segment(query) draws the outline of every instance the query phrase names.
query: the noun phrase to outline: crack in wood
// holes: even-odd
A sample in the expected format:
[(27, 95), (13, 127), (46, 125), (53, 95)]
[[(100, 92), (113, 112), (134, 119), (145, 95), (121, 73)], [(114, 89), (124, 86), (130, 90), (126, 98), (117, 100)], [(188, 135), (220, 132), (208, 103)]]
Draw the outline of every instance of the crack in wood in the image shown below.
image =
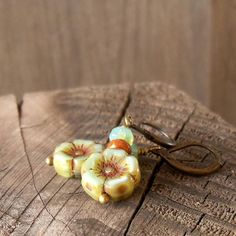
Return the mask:
[(204, 212), (200, 217), (198, 221), (197, 221), (195, 226), (191, 231), (191, 233), (194, 232), (194, 231), (201, 222), (203, 218), (206, 214)]
[(22, 98), (18, 103), (17, 106), (18, 113), (18, 117), (19, 127), (21, 124), (22, 112), (23, 100)]
[(150, 190), (155, 179), (157, 174), (163, 163), (163, 162), (159, 163), (156, 163), (156, 164), (151, 175), (148, 183), (143, 194), (142, 195), (139, 203), (136, 208), (127, 225), (126, 230), (125, 230), (123, 235), (126, 236), (129, 230), (131, 225), (139, 210), (142, 206), (144, 202), (146, 196)]
[(232, 176), (232, 174), (230, 174), (226, 176), (225, 180), (226, 182), (228, 178)]
[[(135, 211), (128, 223), (126, 229), (124, 233), (124, 236), (127, 236), (128, 233), (131, 225), (137, 214), (139, 210), (142, 206), (144, 202), (146, 196), (150, 191), (156, 177), (160, 169), (164, 162), (162, 160), (159, 164), (157, 163), (151, 175), (148, 185), (147, 185), (143, 194), (141, 198), (140, 202), (135, 210)], [(194, 104), (194, 106), (191, 112), (188, 116), (187, 118), (183, 123), (179, 130), (175, 136), (175, 140), (177, 140), (180, 135), (183, 131), (186, 125), (187, 125), (191, 118), (195, 113), (196, 108), (196, 104)]]
[[(30, 178), (29, 181), (27, 181), (23, 187), (16, 196), (16, 197), (13, 198), (12, 202), (9, 206), (4, 212), (4, 213), (0, 218), (1, 219), (6, 212), (7, 214), (7, 212), (13, 205), (16, 199), (20, 198), (21, 193), (22, 193), (29, 183), (31, 182), (32, 178)], [(5, 192), (0, 199), (1, 200), (7, 193), (10, 188), (11, 190), (11, 188), (17, 181), (16, 179), (9, 187)], [(42, 168), (43, 167), (39, 168), (40, 169), (36, 172), (34, 173), (37, 174)], [(16, 163), (20, 162), (20, 159), (19, 159)], [(37, 195), (32, 199), (34, 200), (37, 196)], [(52, 179), (51, 179), (47, 182), (49, 183)], [(53, 178), (56, 176), (54, 175), (52, 178)], [(41, 192), (44, 188), (40, 190)], [(23, 157), (26, 155), (21, 156)], [(27, 204), (26, 208), (28, 206)], [(21, 215), (23, 214), (22, 212)], [(47, 183), (46, 184), (47, 186)]]
[(205, 189), (209, 183), (210, 181), (208, 179), (203, 187), (203, 189)]
[[(12, 204), (5, 210), (0, 218), (1, 219), (6, 213), (7, 215), (8, 210), (12, 207), (14, 203), (17, 198), (21, 198), (19, 196), (20, 194), (28, 184), (31, 180), (24, 186), (24, 187), (20, 192), (18, 196), (17, 196), (12, 200)], [(20, 218), (24, 213), (30, 205), (37, 197), (39, 195), (36, 195), (26, 206), (24, 210), (23, 210), (19, 216), (19, 217), (16, 218), (16, 219), (18, 222)], [(39, 192), (41, 192), (52, 180), (56, 175), (54, 175), (53, 178), (50, 179), (43, 187)]]
[[(52, 218), (53, 220), (62, 222), (62, 223), (66, 225), (62, 220), (56, 219), (48, 209), (46, 204), (43, 199), (36, 185), (35, 178), (33, 171), (33, 168), (27, 151), (26, 142), (24, 138), (23, 129), (21, 128), (22, 114), (22, 108), (24, 103), (23, 100), (18, 104), (18, 117), (19, 121), (20, 133), (22, 139), (23, 149), (25, 153), (25, 155), (27, 159), (29, 166), (32, 177), (33, 186), (36, 192), (36, 197), (38, 196), (44, 207), (44, 208), (47, 212)], [(73, 233), (69, 226), (67, 226), (72, 233)], [(26, 210), (25, 208), (24, 212)]]
[(175, 139), (176, 140), (178, 140), (178, 139), (180, 135), (183, 131), (185, 127), (189, 122), (191, 118), (195, 113), (197, 107), (195, 103), (192, 111), (188, 116), (187, 118), (183, 123), (181, 127), (175, 136), (174, 140)]
[[(30, 200), (32, 201), (28, 201), (30, 202), (25, 206), (24, 210), (23, 210), (18, 218), (19, 220), (20, 218), (26, 211), (31, 204), (37, 197), (38, 195), (35, 196), (35, 197)], [(39, 193), (43, 191), (50, 183), (56, 176), (56, 174), (52, 177), (54, 178), (52, 178), (44, 185), (42, 189), (39, 190)], [(42, 209), (45, 209), (47, 205), (50, 200), (49, 198), (49, 201), (47, 201)], [(64, 184), (57, 190), (59, 191), (60, 189)]]
[[(116, 122), (115, 126), (119, 125), (124, 117), (129, 106), (131, 102), (131, 88), (129, 88), (129, 92), (125, 103), (123, 108), (122, 109), (121, 113)], [(70, 226), (69, 225), (72, 221), (74, 217), (75, 217), (79, 210), (79, 208), (73, 215), (69, 221), (67, 222), (66, 226)], [(66, 227), (64, 227), (62, 231), (63, 232), (64, 232)], [(48, 226), (46, 230), (44, 231), (45, 233), (47, 229), (48, 229), (49, 225)], [(107, 138), (107, 142), (109, 139), (110, 138)], [(61, 211), (63, 207), (59, 210)], [(58, 211), (57, 215), (59, 213)], [(50, 224), (52, 223), (51, 221)]]
[(206, 199), (210, 196), (208, 195), (211, 195), (210, 191), (209, 194), (208, 192), (204, 198), (203, 197), (202, 203), (205, 203)]
[[(80, 187), (79, 187), (75, 189), (74, 193), (71, 194), (67, 200), (68, 201), (65, 201), (57, 212), (54, 216), (57, 217), (58, 213), (59, 214), (66, 204), (73, 196)], [(53, 218), (49, 223), (48, 225), (42, 234), (44, 234), (52, 223), (53, 223)], [(67, 221), (65, 228), (67, 227), (68, 223)], [(42, 211), (38, 214), (37, 218), (39, 216)], [(26, 231), (27, 233), (30, 229), (30, 228)], [(53, 199), (52, 197), (50, 200), (51, 201)], [(52, 196), (54, 197), (56, 195)], [(35, 221), (37, 219), (36, 217)], [(74, 232), (73, 232), (73, 233), (77, 234)]]
[(123, 108), (120, 115), (117, 120), (116, 122), (116, 126), (120, 124), (125, 115), (128, 108), (130, 104), (132, 99), (131, 98), (131, 93), (132, 87), (130, 87), (129, 90), (127, 98)]
[(185, 235), (189, 232), (188, 231), (184, 232), (185, 233), (181, 236), (187, 236)]
[[(144, 191), (138, 204), (128, 223), (123, 235), (125, 236), (127, 235), (131, 225), (138, 212), (142, 206), (144, 202), (146, 196), (150, 190), (152, 186), (157, 174), (163, 163), (162, 159), (159, 163), (157, 162), (155, 163), (155, 167), (154, 167), (148, 182), (147, 186), (146, 186)], [(160, 115), (161, 110), (160, 108), (157, 114), (157, 115), (157, 117), (159, 113)]]

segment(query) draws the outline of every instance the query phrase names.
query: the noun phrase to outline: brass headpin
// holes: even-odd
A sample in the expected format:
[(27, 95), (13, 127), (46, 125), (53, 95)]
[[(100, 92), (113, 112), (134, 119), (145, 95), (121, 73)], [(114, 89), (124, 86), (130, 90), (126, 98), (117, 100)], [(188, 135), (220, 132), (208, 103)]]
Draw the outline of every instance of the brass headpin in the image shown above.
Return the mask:
[(126, 115), (124, 120), (126, 128), (127, 127), (131, 127), (134, 123), (132, 117), (130, 115)]
[(143, 155), (145, 155), (149, 153), (157, 151), (163, 149), (158, 145), (156, 146), (147, 147), (139, 148), (138, 154), (142, 156)]

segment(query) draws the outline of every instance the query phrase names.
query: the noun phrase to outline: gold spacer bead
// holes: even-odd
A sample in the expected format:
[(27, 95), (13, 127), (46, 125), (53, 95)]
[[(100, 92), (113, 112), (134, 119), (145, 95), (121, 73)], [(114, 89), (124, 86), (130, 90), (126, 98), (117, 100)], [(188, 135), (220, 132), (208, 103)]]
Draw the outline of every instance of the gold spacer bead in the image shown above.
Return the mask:
[(45, 160), (48, 165), (51, 166), (53, 165), (53, 156), (50, 156), (45, 159), (47, 160)]
[(105, 204), (109, 202), (110, 198), (109, 195), (108, 195), (105, 193), (101, 194), (99, 197), (99, 201), (101, 204)]
[(132, 118), (131, 115), (126, 115), (124, 121), (126, 122), (124, 122), (126, 127), (129, 127), (133, 125), (133, 123), (134, 123)]

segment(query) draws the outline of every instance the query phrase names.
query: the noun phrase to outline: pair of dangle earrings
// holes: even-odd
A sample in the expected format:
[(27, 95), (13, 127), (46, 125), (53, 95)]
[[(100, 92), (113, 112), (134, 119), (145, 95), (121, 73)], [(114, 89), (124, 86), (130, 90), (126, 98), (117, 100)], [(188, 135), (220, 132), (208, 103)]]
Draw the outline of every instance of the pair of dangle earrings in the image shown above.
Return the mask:
[[(139, 184), (141, 180), (141, 173), (138, 160), (139, 156), (144, 156), (149, 153), (159, 156), (172, 167), (188, 174), (197, 175), (204, 175), (209, 174), (219, 169), (222, 165), (221, 159), (218, 153), (213, 149), (200, 143), (190, 142), (182, 144), (178, 144), (166, 133), (159, 126), (144, 122), (136, 124), (130, 116), (125, 116), (125, 126), (119, 126), (112, 129), (109, 135), (109, 142), (105, 145), (99, 144), (89, 140), (76, 139), (72, 142), (65, 142), (56, 147), (52, 156), (48, 157), (46, 161), (48, 165), (53, 165), (57, 174), (66, 178), (81, 178), (82, 186), (86, 193), (95, 200), (105, 204), (111, 200), (116, 201), (122, 200), (131, 196), (135, 189)], [(179, 151), (183, 149), (196, 146), (205, 149), (214, 156), (214, 161), (206, 166), (196, 167), (196, 166), (184, 164), (182, 161), (172, 157), (171, 153)], [(156, 144), (152, 146), (142, 148), (137, 146), (134, 139), (133, 130), (137, 131), (150, 141)], [(151, 127), (156, 132), (150, 132)]]

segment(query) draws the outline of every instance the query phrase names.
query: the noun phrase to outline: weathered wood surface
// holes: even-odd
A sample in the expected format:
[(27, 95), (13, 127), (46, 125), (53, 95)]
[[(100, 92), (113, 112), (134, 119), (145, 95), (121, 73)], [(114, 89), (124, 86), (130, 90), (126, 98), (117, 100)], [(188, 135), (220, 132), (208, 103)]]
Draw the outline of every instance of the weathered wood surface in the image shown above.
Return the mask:
[[(235, 174), (236, 160), (236, 129), (232, 126), (185, 94), (172, 87), (159, 83), (137, 84), (131, 89), (127, 84), (115, 86), (84, 87), (65, 91), (43, 92), (33, 93), (25, 95), (18, 114), (15, 99), (11, 96), (0, 97), (0, 133), (1, 137), (0, 152), (1, 163), (0, 206), (0, 235), (175, 235), (236, 235), (236, 178)], [(197, 140), (216, 146), (222, 154), (224, 161), (224, 167), (216, 173), (205, 177), (193, 177), (179, 173), (151, 156), (140, 159), (142, 174), (142, 183), (131, 198), (125, 201), (101, 205), (90, 198), (84, 193), (79, 181), (75, 179), (65, 179), (56, 175), (54, 169), (49, 167), (45, 163), (45, 159), (53, 150), (58, 143), (76, 138), (86, 138), (105, 143), (111, 128), (119, 124), (126, 113), (134, 116), (136, 120), (145, 120), (157, 123), (164, 127), (176, 140)], [(138, 142), (143, 144), (147, 143), (143, 138), (137, 135)], [(40, 192), (39, 196), (35, 188)]]

